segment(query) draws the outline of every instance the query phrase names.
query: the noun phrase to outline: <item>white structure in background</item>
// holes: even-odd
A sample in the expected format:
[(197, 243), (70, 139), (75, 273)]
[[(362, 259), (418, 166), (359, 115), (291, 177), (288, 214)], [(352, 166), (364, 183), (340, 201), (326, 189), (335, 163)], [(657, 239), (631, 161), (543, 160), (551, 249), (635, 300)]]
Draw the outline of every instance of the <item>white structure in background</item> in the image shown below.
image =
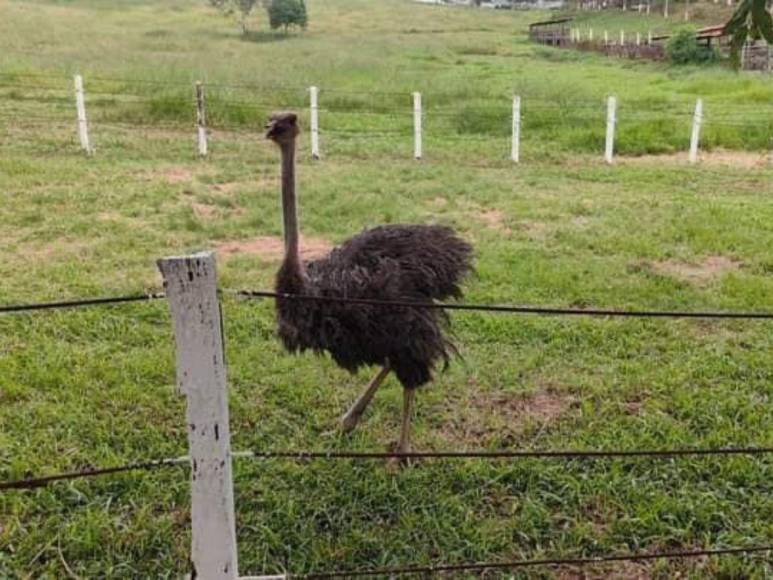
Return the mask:
[(492, 9), (547, 9), (551, 10), (564, 8), (566, 4), (565, 0), (461, 0), (414, 0), (415, 2), (423, 4), (453, 6), (477, 6), (481, 8)]

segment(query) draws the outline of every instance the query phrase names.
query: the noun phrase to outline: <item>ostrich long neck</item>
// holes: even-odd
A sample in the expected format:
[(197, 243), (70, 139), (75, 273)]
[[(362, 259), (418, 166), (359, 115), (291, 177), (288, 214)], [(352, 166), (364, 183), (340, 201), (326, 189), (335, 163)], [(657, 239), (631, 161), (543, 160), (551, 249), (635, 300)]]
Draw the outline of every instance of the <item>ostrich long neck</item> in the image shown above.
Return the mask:
[(281, 146), (282, 202), (285, 249), (285, 262), (293, 264), (300, 270), (301, 263), (299, 252), (299, 234), (297, 212), (297, 201), (295, 189), (295, 144), (294, 140)]

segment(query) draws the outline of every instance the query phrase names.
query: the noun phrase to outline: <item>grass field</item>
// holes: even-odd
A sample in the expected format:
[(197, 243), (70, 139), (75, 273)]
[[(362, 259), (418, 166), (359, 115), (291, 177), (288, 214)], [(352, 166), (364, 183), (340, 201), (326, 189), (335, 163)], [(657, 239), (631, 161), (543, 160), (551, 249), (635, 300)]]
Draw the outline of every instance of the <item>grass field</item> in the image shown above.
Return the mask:
[[(281, 232), (276, 154), (257, 132), (268, 109), (305, 106), (305, 85), (322, 86), (323, 161), (311, 163), (304, 138), (300, 163), (301, 223), (309, 247), (325, 248), (372, 224), (409, 222), (450, 224), (476, 246), (478, 274), (465, 285), (468, 301), (621, 308), (773, 310), (773, 169), (763, 161), (771, 129), (772, 80), (717, 68), (683, 70), (530, 46), (523, 35), (527, 23), (545, 14), (433, 8), (395, 0), (311, 0), (309, 31), (285, 38), (265, 34), (260, 19), (248, 41), (239, 37), (235, 24), (195, 1), (10, 1), (0, 5), (0, 304), (158, 289), (157, 257), (217, 247), (222, 287), (268, 288), (277, 262), (276, 238)], [(235, 484), (241, 573), (302, 572), (384, 565), (461, 562), (771, 543), (773, 539), (773, 465), (768, 457), (612, 461), (426, 462), (398, 472), (379, 463), (235, 462)], [(773, 445), (773, 334), (769, 323), (571, 319), (457, 313), (452, 318), (463, 357), (417, 397), (416, 446), (420, 449), (617, 449)], [(142, 304), (0, 317), (0, 480), (186, 453), (183, 400), (174, 393), (173, 340), (165, 303)], [(64, 483), (39, 491), (0, 493), (0, 578), (173, 577), (188, 570), (189, 486), (185, 468)], [(401, 394), (392, 378), (353, 437), (336, 434), (336, 421), (369, 376), (348, 376), (326, 359), (285, 355), (274, 338), (272, 304), (223, 298), (234, 449), (385, 449), (398, 435)], [(589, 567), (590, 577), (771, 577), (770, 556)], [(77, 70), (85, 75), (96, 155), (88, 159), (76, 150), (69, 75)], [(621, 98), (621, 112), (647, 106), (649, 118), (621, 120), (618, 164), (602, 165), (604, 95), (614, 92)], [(214, 132), (210, 159), (194, 158), (190, 82), (206, 79)], [(706, 145), (728, 149), (690, 167), (672, 152), (686, 149), (691, 104), (698, 95), (707, 99)], [(516, 88), (537, 110), (525, 122), (523, 164), (508, 163), (509, 97)], [(412, 90), (422, 90), (427, 110), (426, 160), (410, 161), (410, 98)], [(541, 569), (515, 577), (573, 577), (577, 569)], [(368, 139), (347, 138), (345, 131), (377, 133)], [(712, 110), (730, 119), (712, 126)], [(217, 89), (216, 84), (262, 86)]]

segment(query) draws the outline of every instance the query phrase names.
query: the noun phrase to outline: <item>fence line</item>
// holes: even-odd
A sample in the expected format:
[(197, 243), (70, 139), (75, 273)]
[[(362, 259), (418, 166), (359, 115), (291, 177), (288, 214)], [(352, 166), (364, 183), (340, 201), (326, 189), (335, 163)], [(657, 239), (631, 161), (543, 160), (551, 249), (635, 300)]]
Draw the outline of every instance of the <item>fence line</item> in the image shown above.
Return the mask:
[[(158, 260), (174, 326), (178, 391), (186, 396), (186, 426), (189, 448), (189, 456), (101, 468), (94, 468), (16, 481), (0, 482), (0, 490), (32, 489), (80, 477), (93, 477), (135, 470), (147, 470), (189, 463), (191, 470), (191, 562), (196, 575), (210, 579), (237, 580), (239, 576), (232, 473), (231, 466), (232, 458), (275, 459), (355, 459), (368, 460), (392, 457), (411, 458), (471, 458), (492, 459), (541, 458), (545, 459), (662, 458), (692, 455), (697, 456), (761, 455), (773, 453), (772, 447), (604, 451), (442, 451), (397, 454), (349, 451), (259, 451), (232, 453), (230, 446), (230, 426), (223, 332), (214, 254), (204, 253)], [(754, 547), (602, 556), (594, 557), (420, 566), (315, 573), (299, 576), (309, 578), (328, 578), (449, 572), (454, 571), (516, 568), (541, 565), (592, 564), (607, 561), (686, 557), (760, 552), (771, 550), (771, 545)], [(479, 309), (482, 305), (459, 304), (453, 305), (332, 298), (337, 301), (407, 307)], [(130, 300), (149, 299), (149, 295), (107, 298), (23, 306), (28, 309), (86, 305)], [(239, 296), (331, 300), (326, 297), (312, 297), (263, 292), (235, 292)], [(486, 310), (515, 312), (515, 307), (484, 306)], [(564, 314), (598, 313), (602, 311), (563, 310)], [(632, 312), (603, 311), (617, 315), (632, 316)], [(744, 316), (773, 318), (773, 314)], [(715, 316), (728, 317), (729, 313), (711, 313)], [(646, 313), (661, 316), (674, 313)], [(692, 317), (706, 313), (688, 313)], [(543, 312), (556, 309), (538, 309)]]
[(443, 451), (409, 452), (399, 453), (395, 452), (325, 451), (242, 451), (233, 453), (233, 458), (263, 459), (309, 460), (372, 460), (395, 459), (552, 459), (582, 460), (639, 458), (666, 459), (677, 457), (724, 456), (742, 455), (757, 456), (773, 454), (773, 447), (725, 447), (721, 448), (708, 448), (649, 450), (522, 450)]
[[(401, 453), (395, 452), (345, 451), (330, 450), (314, 451), (279, 450), (275, 451), (232, 451), (229, 456), (234, 459), (310, 461), (314, 460), (337, 461), (341, 460), (372, 461), (395, 459), (432, 459), (455, 460), (475, 459), (488, 460), (579, 460), (586, 461), (609, 460), (631, 460), (642, 459), (663, 460), (681, 457), (717, 457), (738, 456), (759, 457), (773, 454), (773, 447), (724, 447), (716, 448), (652, 449), (618, 450), (505, 450), (459, 451), (434, 451)], [(45, 487), (58, 482), (99, 477), (135, 471), (147, 471), (190, 464), (191, 456), (185, 455), (176, 457), (148, 460), (107, 467), (92, 467), (42, 476), (0, 481), (0, 491), (27, 490)]]
[(165, 298), (165, 293), (147, 293), (122, 296), (102, 297), (86, 298), (63, 301), (8, 305), (0, 305), (0, 313), (17, 313), (33, 311), (60, 309), (125, 303), (147, 301)]
[[(340, 115), (386, 119), (390, 118), (408, 123), (409, 107), (378, 107), (379, 110), (362, 110), (320, 106), (318, 101), (319, 89), (313, 86), (303, 90), (308, 94), (311, 125), (311, 157), (319, 160), (321, 153), (319, 136), (329, 132), (320, 128), (319, 114)], [(615, 135), (619, 122), (630, 119), (638, 121), (661, 121), (663, 114), (674, 117), (691, 114), (685, 110), (670, 110), (661, 106), (652, 111), (628, 110), (621, 116), (617, 110), (617, 99), (610, 95), (607, 99), (607, 111), (604, 159), (609, 165), (613, 162)], [(703, 100), (698, 98), (692, 116), (693, 120), (690, 132), (685, 131), (689, 147), (689, 161), (694, 164), (698, 159), (700, 126), (703, 121), (718, 126), (750, 126), (739, 117), (720, 114), (706, 118), (703, 112)], [(427, 108), (426, 116), (430, 118), (460, 120), (476, 111), (481, 112), (489, 111), (501, 113), (484, 121), (488, 125), (501, 123), (507, 116), (507, 108), (477, 104), (472, 108), (451, 109), (439, 106)], [(196, 81), (195, 86), (195, 97), (192, 101), (191, 114), (195, 119), (198, 155), (203, 157), (208, 155), (207, 136), (205, 118), (204, 105), (203, 83)], [(521, 95), (515, 94), (510, 114), (512, 127), (510, 159), (514, 163), (520, 163), (520, 149), (523, 127), (522, 116), (524, 112)], [(85, 98), (81, 75), (75, 75), (76, 101), (79, 137), (82, 149), (90, 154), (93, 150), (89, 138), (86, 121)], [(418, 160), (423, 158), (423, 130), (425, 115), (420, 92), (413, 92), (413, 122), (414, 158)], [(251, 108), (256, 111), (266, 109), (270, 104), (229, 99), (214, 99), (213, 110), (241, 110)], [(541, 103), (525, 107), (525, 119), (550, 111), (556, 111), (556, 121), (565, 121), (567, 117), (560, 104), (554, 105)], [(444, 127), (442, 137), (433, 134), (432, 138), (449, 140), (455, 137), (460, 140), (493, 140), (492, 136), (472, 136), (466, 131), (454, 135), (447, 132), (454, 127), (446, 127), (441, 123), (437, 127)], [(583, 117), (587, 121), (594, 119), (601, 121), (602, 103), (584, 103), (572, 101), (572, 109), (598, 111), (600, 115)], [(124, 103), (152, 102), (151, 98), (138, 97)], [(94, 94), (110, 95), (125, 99), (123, 93), (95, 92)], [(225, 124), (217, 122), (209, 125), (214, 129), (225, 128)], [(104, 126), (106, 122), (98, 118), (95, 123)], [(578, 34), (572, 30), (573, 39)], [(506, 130), (502, 123), (502, 133)], [(61, 99), (63, 105), (67, 99)]]
[(400, 575), (439, 574), (437, 573), (494, 570), (507, 570), (543, 566), (585, 566), (624, 561), (646, 561), (660, 559), (674, 559), (697, 558), (713, 556), (749, 554), (773, 551), (773, 544), (759, 546), (681, 551), (670, 551), (568, 558), (557, 558), (480, 563), (376, 568), (359, 570), (346, 570), (295, 575), (291, 574), (280, 575), (280, 578), (314, 580), (341, 578), (378, 576), (390, 577)]
[(495, 312), (499, 313), (586, 316), (653, 318), (694, 318), (717, 319), (754, 319), (769, 320), (773, 319), (773, 313), (763, 312), (732, 312), (646, 311), (602, 309), (584, 309), (478, 304), (384, 300), (365, 298), (361, 298), (291, 294), (257, 290), (228, 291), (244, 298), (264, 298), (324, 302), (330, 302), (394, 308), (414, 308)]
[(45, 476), (0, 482), (0, 491), (17, 490), (27, 490), (45, 487), (56, 482), (95, 477), (135, 471), (147, 471), (170, 467), (174, 467), (187, 464), (191, 461), (187, 455), (175, 458), (169, 458), (130, 463), (119, 466), (96, 468), (91, 467), (80, 470), (61, 473)]
[[(322, 296), (280, 293), (274, 291), (222, 289), (217, 292), (249, 299), (279, 299), (338, 303), (389, 308), (413, 308), (519, 314), (640, 318), (688, 318), (711, 319), (762, 320), (773, 320), (773, 312), (686, 311), (597, 309), (599, 308), (562, 308), (539, 306), (517, 306), (498, 304), (448, 303), (440, 302), (400, 301), (334, 296)], [(122, 296), (85, 298), (63, 301), (21, 304), (0, 305), (0, 314), (5, 314), (33, 311), (107, 305), (131, 302), (149, 301), (168, 297), (163, 292), (155, 292)]]

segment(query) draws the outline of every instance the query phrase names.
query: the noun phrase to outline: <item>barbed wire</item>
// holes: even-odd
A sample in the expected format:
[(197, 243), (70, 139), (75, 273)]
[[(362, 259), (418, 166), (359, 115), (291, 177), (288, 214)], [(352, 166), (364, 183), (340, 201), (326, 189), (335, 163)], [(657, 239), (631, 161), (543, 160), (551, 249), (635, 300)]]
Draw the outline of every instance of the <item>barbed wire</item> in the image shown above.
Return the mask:
[(86, 298), (62, 301), (9, 305), (4, 305), (0, 306), (0, 313), (14, 313), (72, 308), (92, 306), (99, 306), (135, 302), (149, 301), (164, 298), (165, 294), (160, 292), (152, 293), (135, 294), (123, 296), (103, 297)]
[[(456, 460), (469, 459), (500, 460), (538, 459), (545, 460), (555, 459), (576, 460), (652, 459), (665, 459), (690, 456), (700, 457), (715, 456), (759, 456), (773, 454), (773, 447), (745, 447), (741, 448), (709, 448), (650, 450), (539, 450), (449, 451), (405, 452), (327, 451), (235, 451), (230, 454), (235, 459), (276, 460), (293, 460), (297, 461), (318, 460), (334, 461), (339, 460), (374, 460), (397, 459), (405, 460), (434, 459)], [(191, 460), (189, 456), (149, 460), (108, 467), (92, 467), (48, 475), (0, 482), (0, 491), (26, 490), (44, 487), (57, 482), (96, 477), (133, 471), (146, 471), (186, 464)]]
[[(564, 308), (537, 306), (520, 306), (493, 304), (450, 303), (426, 301), (406, 301), (334, 296), (302, 295), (259, 290), (220, 289), (219, 293), (250, 299), (275, 299), (341, 303), (390, 308), (416, 308), (520, 314), (642, 318), (683, 318), (769, 320), (773, 319), (773, 313), (767, 312), (679, 311), (645, 310), (626, 310), (583, 308)], [(0, 314), (5, 314), (44, 310), (49, 310), (148, 301), (164, 298), (165, 294), (161, 292), (153, 292), (111, 297), (94, 297), (62, 301), (22, 304), (0, 305)]]
[[(267, 83), (261, 84), (205, 82), (205, 87), (224, 89), (236, 89), (287, 90), (307, 92), (310, 86)], [(94, 76), (87, 78), (91, 81), (125, 84), (143, 84), (193, 87), (194, 82), (144, 79)], [(501, 98), (488, 95), (470, 95), (448, 92), (423, 91), (423, 95), (429, 102), (433, 98), (444, 100), (448, 98), (465, 98), (471, 102), (507, 101), (513, 94), (502, 94)], [(397, 91), (374, 91), (338, 89), (319, 86), (320, 93), (345, 94), (380, 96), (397, 96), (409, 98), (413, 90)], [(587, 97), (582, 99), (574, 98), (570, 102), (553, 104), (542, 101), (539, 105), (544, 108), (585, 107), (596, 108), (603, 105), (604, 95), (595, 98)], [(0, 73), (0, 78), (42, 78), (71, 80), (70, 76), (26, 73)], [(650, 110), (657, 111), (670, 111), (669, 107), (678, 106), (685, 106), (694, 102), (685, 97), (681, 100), (671, 99), (658, 104)], [(520, 91), (523, 98), (534, 98), (555, 97), (557, 93), (537, 92), (524, 88)], [(760, 106), (742, 103), (733, 103), (733, 110), (741, 109), (758, 113)], [(117, 93), (88, 89), (86, 94), (99, 94), (117, 96), (132, 94), (125, 91)], [(644, 104), (633, 99), (624, 103), (632, 106)], [(499, 109), (496, 105), (478, 107), (482, 109)], [(27, 88), (35, 88), (35, 85), (18, 85)], [(723, 103), (716, 102), (717, 107)], [(39, 88), (55, 88), (49, 86)]]
[(175, 458), (169, 458), (130, 463), (111, 467), (90, 467), (75, 471), (66, 472), (45, 476), (0, 482), (0, 491), (19, 490), (26, 490), (44, 487), (57, 482), (78, 479), (96, 477), (133, 471), (146, 471), (178, 466), (188, 464), (190, 459), (187, 455)]
[(585, 460), (641, 458), (666, 459), (676, 457), (725, 456), (737, 455), (756, 456), (773, 454), (773, 447), (725, 447), (721, 448), (708, 448), (649, 450), (501, 450), (466, 451), (389, 452), (345, 451), (240, 451), (232, 453), (234, 458), (264, 460), (280, 459), (301, 461), (308, 460), (372, 460), (395, 459), (553, 459)]
[(530, 314), (576, 316), (627, 317), (650, 318), (693, 318), (716, 319), (750, 319), (769, 320), (773, 319), (773, 313), (765, 312), (660, 311), (597, 309), (587, 308), (566, 308), (480, 304), (385, 300), (365, 298), (292, 294), (258, 290), (226, 290), (226, 292), (246, 298), (262, 298), (339, 303), (395, 308), (413, 308), (455, 310), (476, 311), (521, 314)]
[(291, 579), (318, 580), (328, 579), (381, 576), (386, 577), (409, 575), (424, 575), (451, 572), (463, 572), (491, 570), (510, 570), (529, 567), (550, 566), (585, 566), (624, 561), (645, 561), (661, 559), (679, 559), (729, 555), (751, 554), (773, 551), (773, 545), (693, 550), (671, 551), (593, 556), (586, 557), (552, 558), (464, 564), (440, 564), (420, 566), (389, 567), (355, 570), (345, 570), (317, 573), (280, 575), (280, 577)]

